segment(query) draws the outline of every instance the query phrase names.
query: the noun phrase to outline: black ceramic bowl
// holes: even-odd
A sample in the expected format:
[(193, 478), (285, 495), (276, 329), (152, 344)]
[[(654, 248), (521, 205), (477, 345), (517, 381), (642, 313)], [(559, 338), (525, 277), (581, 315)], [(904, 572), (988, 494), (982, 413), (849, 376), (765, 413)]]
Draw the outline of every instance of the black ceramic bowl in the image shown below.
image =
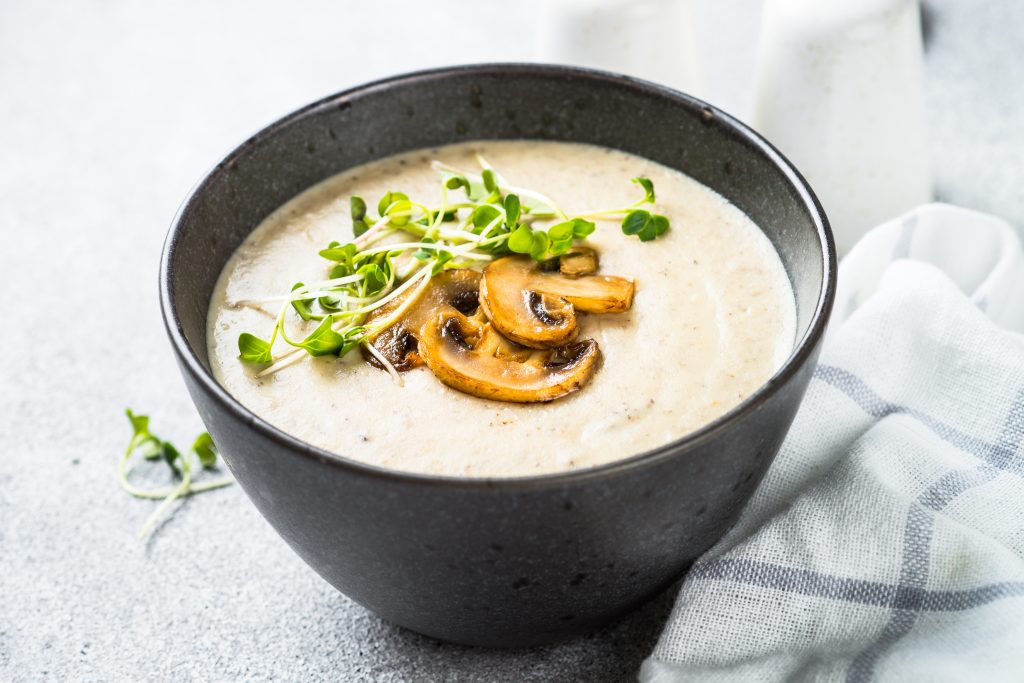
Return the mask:
[[(203, 178), (184, 203), (169, 232), (161, 264), (161, 301), (167, 329), (191, 396), (235, 477), (266, 519), (309, 565), (345, 594), (388, 620), (435, 638), (486, 646), (527, 646), (551, 641), (592, 629), (629, 610), (671, 583), (730, 527), (776, 454), (810, 379), (834, 295), (836, 254), (826, 218), (808, 186), (787, 160), (751, 130), (715, 108), (684, 94), (627, 77), (571, 68), (531, 65), (486, 65), (443, 69), (391, 78), (331, 96), (283, 118), (244, 142)], [(760, 226), (778, 250), (794, 288), (798, 312), (798, 342), (789, 360), (763, 387), (728, 414), (685, 438), (604, 466), (571, 473), (508, 479), (461, 479), (403, 473), (370, 466), (308, 445), (259, 419), (220, 387), (210, 373), (206, 342), (207, 311), (215, 281), (232, 252), (264, 217), (302, 190), (340, 171), (397, 152), (467, 140), (519, 138), (585, 142), (623, 150), (683, 171), (728, 198)]]

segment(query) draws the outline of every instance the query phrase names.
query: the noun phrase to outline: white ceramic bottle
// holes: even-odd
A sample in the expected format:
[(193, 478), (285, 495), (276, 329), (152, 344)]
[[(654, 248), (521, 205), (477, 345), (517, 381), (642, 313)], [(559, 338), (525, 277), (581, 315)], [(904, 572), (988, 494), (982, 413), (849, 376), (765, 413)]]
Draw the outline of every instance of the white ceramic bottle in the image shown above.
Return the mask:
[(753, 124), (795, 164), (813, 186), (833, 226), (840, 254), (844, 253), (871, 227), (932, 198), (927, 150), (923, 55), (918, 0), (867, 0), (826, 2), (819, 0), (765, 0), (763, 11), (756, 77)]
[(619, 72), (657, 82), (696, 95), (702, 90), (692, 0), (541, 0), (541, 15), (536, 55), (539, 61), (584, 66)]

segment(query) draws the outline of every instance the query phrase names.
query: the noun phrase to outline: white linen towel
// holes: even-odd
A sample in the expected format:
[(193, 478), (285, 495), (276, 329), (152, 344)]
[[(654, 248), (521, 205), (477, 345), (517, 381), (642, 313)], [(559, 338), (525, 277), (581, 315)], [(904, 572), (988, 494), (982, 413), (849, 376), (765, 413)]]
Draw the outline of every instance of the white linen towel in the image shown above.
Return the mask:
[(691, 569), (655, 651), (640, 670), (642, 681), (967, 681), (1024, 681), (1024, 334), (1024, 253), (1013, 229), (998, 218), (935, 203), (920, 208), (867, 234), (842, 262), (833, 320), (814, 379), (782, 450), (735, 527)]

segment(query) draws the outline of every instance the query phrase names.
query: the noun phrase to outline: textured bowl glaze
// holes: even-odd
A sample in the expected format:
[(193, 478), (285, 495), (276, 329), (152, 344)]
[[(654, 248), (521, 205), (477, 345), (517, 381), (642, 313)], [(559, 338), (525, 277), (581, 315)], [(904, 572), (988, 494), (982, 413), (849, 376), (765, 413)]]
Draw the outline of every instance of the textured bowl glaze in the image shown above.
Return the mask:
[[(341, 591), (388, 620), (430, 636), (477, 646), (523, 646), (549, 642), (592, 629), (637, 606), (676, 579), (731, 526), (776, 454), (807, 388), (834, 296), (835, 252), (827, 221), (810, 188), (785, 158), (751, 130), (709, 104), (669, 89), (617, 75), (565, 67), (530, 65), (483, 65), (442, 69), (385, 79), (332, 96), (287, 115), (234, 149), (199, 182), (182, 206), (169, 231), (160, 268), (161, 303), (168, 333), (192, 398), (237, 480), (262, 514), (306, 562)], [(269, 213), (304, 189), (340, 171), (398, 152), (467, 140), (520, 138), (585, 142), (620, 149), (680, 170), (727, 197), (761, 227), (779, 252), (797, 299), (798, 343), (786, 364), (758, 391), (726, 415), (691, 435), (653, 450), (589, 470), (525, 478), (465, 479), (401, 473), (371, 466), (308, 445), (257, 418), (216, 383), (210, 371), (206, 343), (206, 314), (216, 279), (232, 252)]]

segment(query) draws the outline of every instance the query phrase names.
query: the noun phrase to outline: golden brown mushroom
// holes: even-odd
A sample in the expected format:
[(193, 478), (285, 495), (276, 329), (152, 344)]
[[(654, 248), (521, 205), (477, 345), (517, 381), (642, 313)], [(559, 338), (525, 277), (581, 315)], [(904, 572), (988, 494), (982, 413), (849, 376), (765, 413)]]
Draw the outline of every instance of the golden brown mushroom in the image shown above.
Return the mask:
[(585, 275), (590, 275), (597, 272), (599, 265), (599, 259), (596, 251), (588, 247), (580, 246), (569, 248), (569, 251), (559, 257), (558, 263), (560, 272), (564, 275), (575, 278)]
[[(399, 371), (405, 371), (421, 366), (423, 362), (418, 351), (418, 342), (420, 330), (425, 322), (436, 314), (440, 309), (450, 307), (469, 315), (477, 309), (480, 272), (468, 269), (452, 269), (442, 271), (433, 277), (418, 301), (411, 305), (398, 321), (381, 331), (372, 341), (373, 347)], [(385, 319), (397, 310), (414, 293), (413, 289), (370, 313), (363, 324), (369, 326)], [(382, 367), (381, 362), (363, 348), (364, 359), (377, 367)]]
[(597, 343), (592, 338), (553, 350), (541, 351), (516, 346), (502, 337), (494, 328), (479, 317), (469, 318), (453, 309), (442, 311), (424, 325), (420, 339), (420, 356), (439, 380), (450, 387), (478, 397), (519, 403), (551, 401), (577, 391), (590, 379), (597, 367), (600, 355)]
[(572, 278), (559, 272), (544, 272), (530, 258), (514, 256), (498, 259), (487, 266), (480, 283), (480, 303), (485, 313), (497, 330), (513, 341), (532, 348), (552, 348), (565, 345), (574, 339), (578, 331), (576, 311), (599, 313), (623, 312), (631, 307), (634, 290), (633, 280), (610, 276), (583, 275)]

